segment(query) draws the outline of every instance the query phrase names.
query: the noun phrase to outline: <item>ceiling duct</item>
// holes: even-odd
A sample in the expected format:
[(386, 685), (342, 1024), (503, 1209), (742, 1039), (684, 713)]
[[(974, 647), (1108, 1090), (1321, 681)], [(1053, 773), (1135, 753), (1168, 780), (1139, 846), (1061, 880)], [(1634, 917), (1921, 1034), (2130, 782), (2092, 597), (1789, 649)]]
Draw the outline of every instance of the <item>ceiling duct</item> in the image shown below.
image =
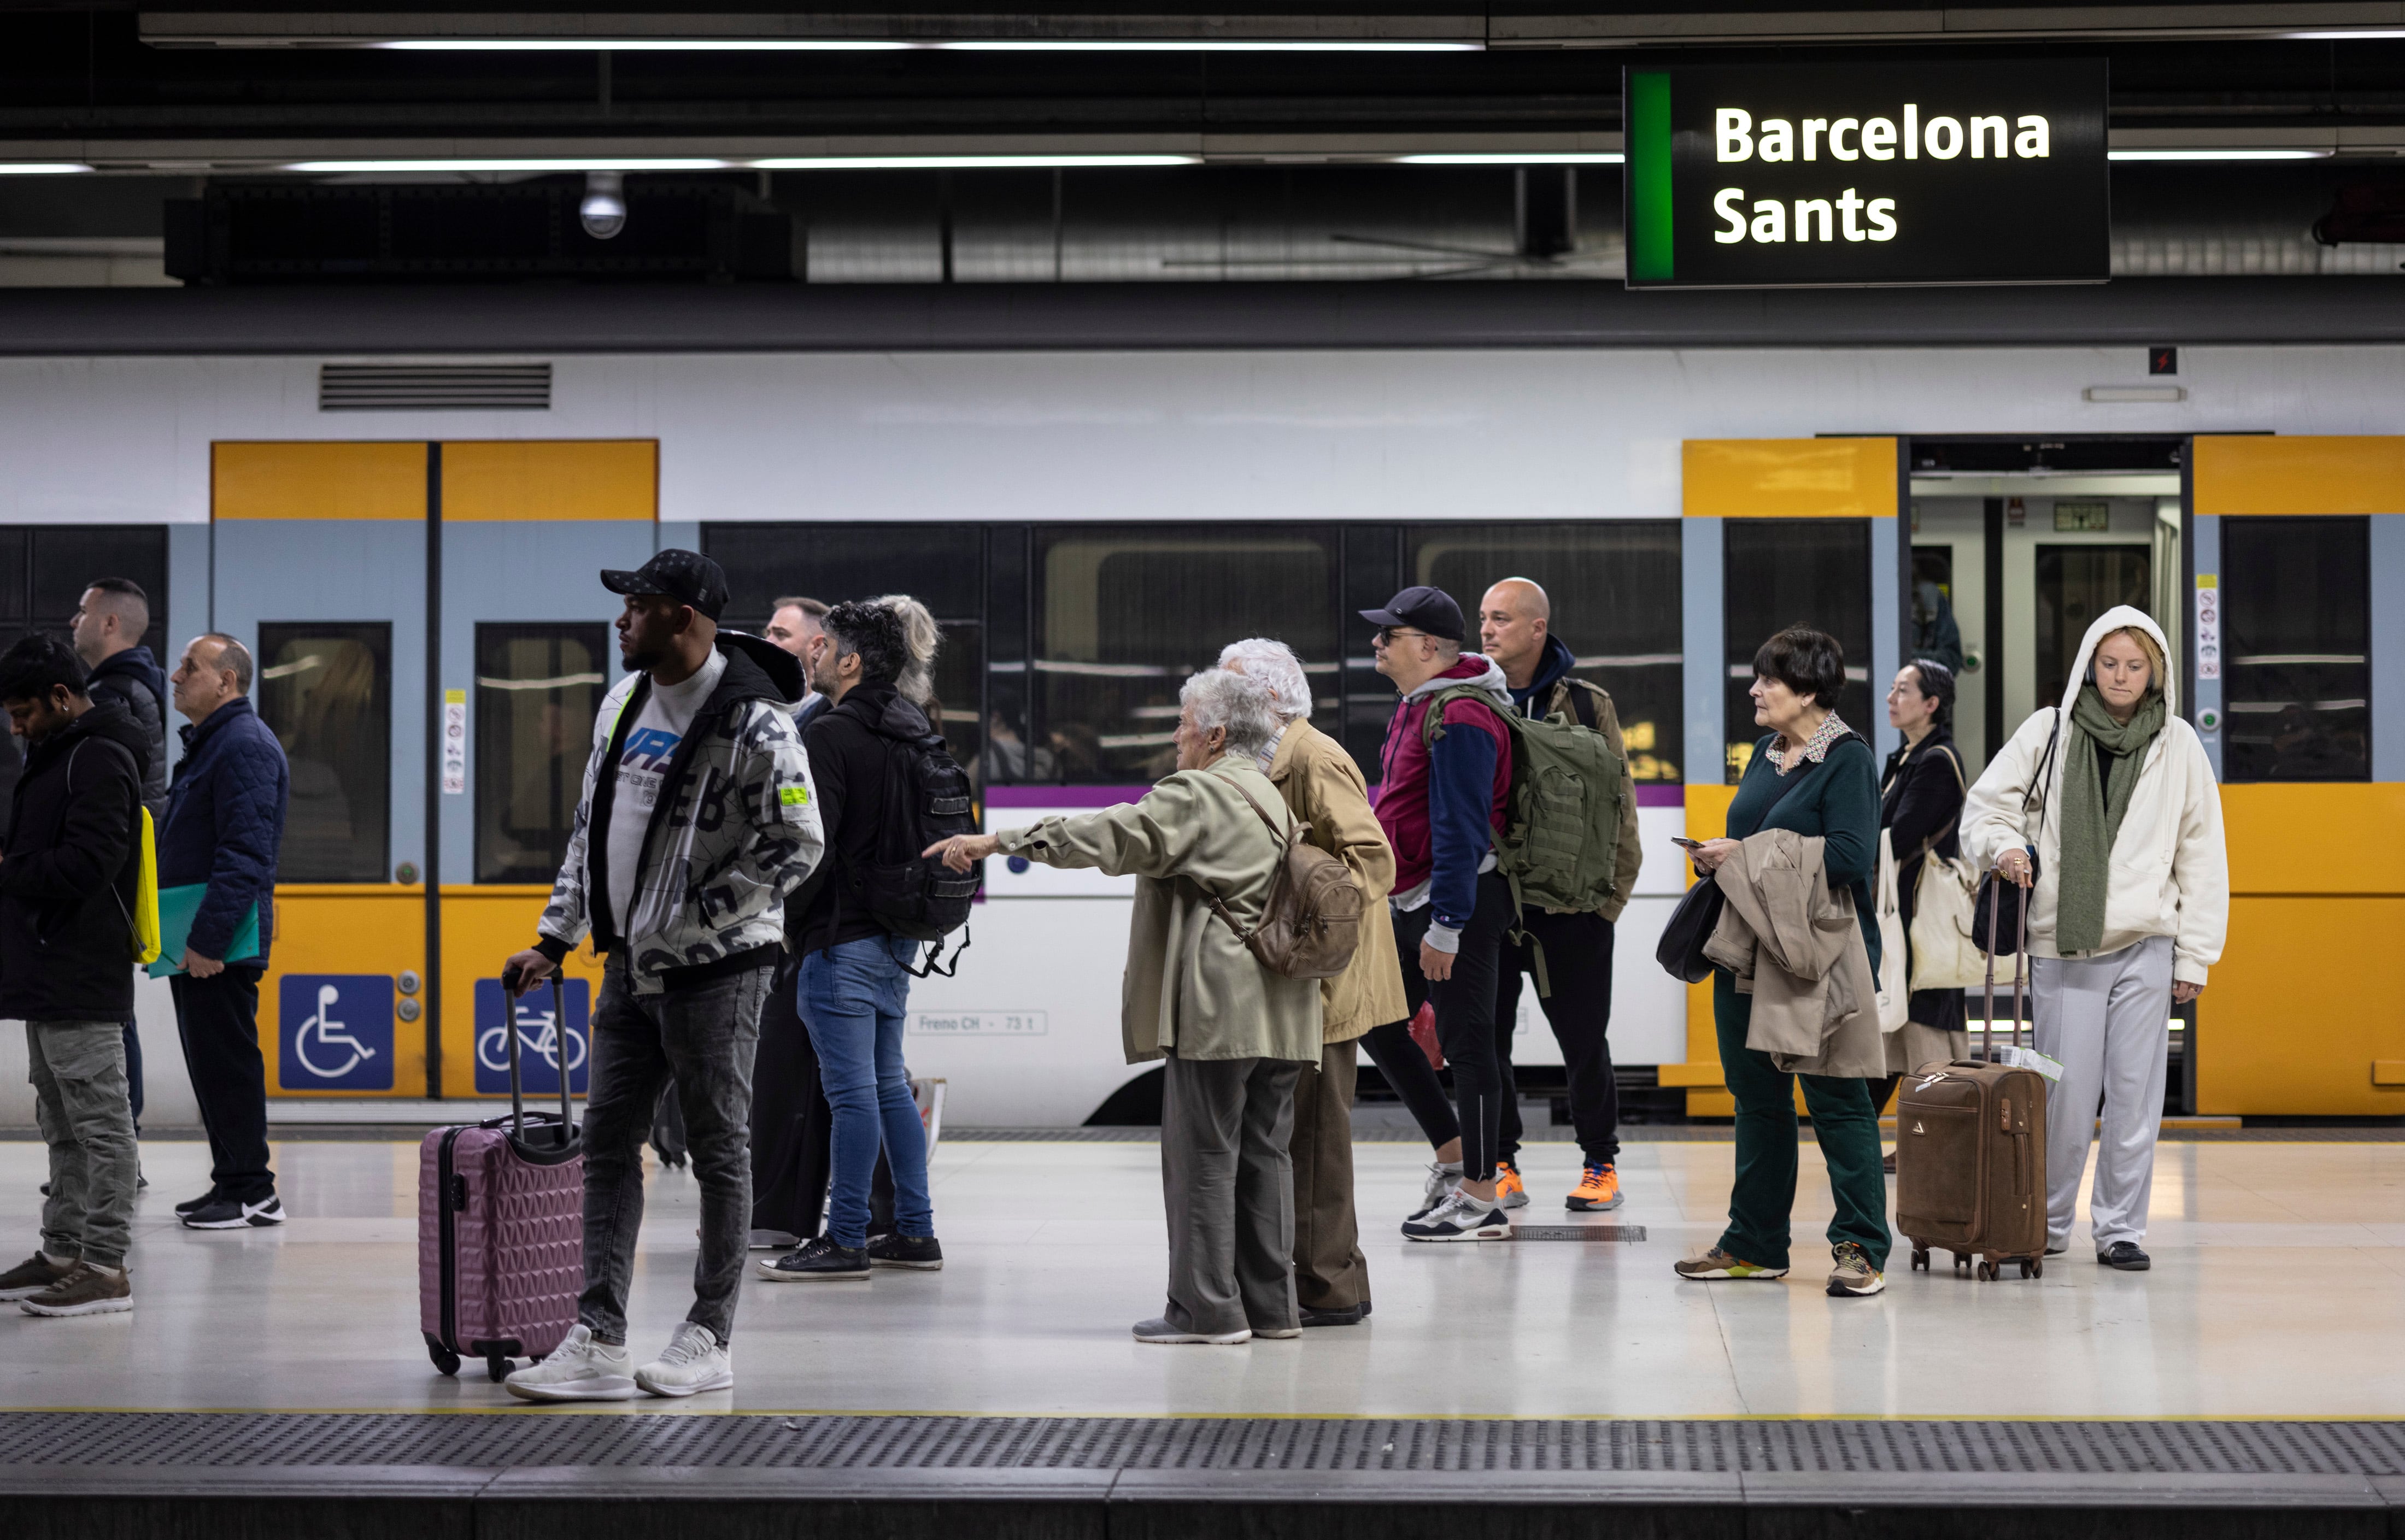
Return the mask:
[(541, 362), (502, 364), (439, 364), (328, 363), (320, 366), (318, 401), (320, 411), (549, 410), (551, 403), (552, 364)]

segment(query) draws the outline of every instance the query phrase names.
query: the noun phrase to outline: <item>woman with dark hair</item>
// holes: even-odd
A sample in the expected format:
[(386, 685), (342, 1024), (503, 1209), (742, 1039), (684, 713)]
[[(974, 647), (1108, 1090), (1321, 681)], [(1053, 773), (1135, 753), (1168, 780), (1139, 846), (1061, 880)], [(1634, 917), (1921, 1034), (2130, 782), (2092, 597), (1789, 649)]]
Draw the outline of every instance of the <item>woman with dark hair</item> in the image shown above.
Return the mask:
[[(1838, 1298), (1881, 1293), (1890, 1239), (1877, 1114), (1864, 1079), (1782, 1071), (1768, 1054), (1747, 1047), (1753, 1001), (1725, 968), (1714, 969), (1714, 1015), (1722, 1067), (1736, 1103), (1736, 1172), (1727, 1230), (1706, 1254), (1676, 1264), (1680, 1275), (1694, 1280), (1774, 1280), (1785, 1277), (1798, 1162), (1793, 1095), (1799, 1078), (1836, 1205), (1828, 1233), (1835, 1263), (1826, 1292)], [(1698, 873), (1711, 874), (1760, 831), (1777, 829), (1823, 839), (1823, 869), (1830, 886), (1851, 890), (1874, 977), (1880, 953), (1872, 887), (1879, 825), (1879, 798), (1871, 749), (1833, 710), (1845, 680), (1843, 651), (1832, 636), (1793, 626), (1765, 642), (1753, 659), (1755, 722), (1770, 732), (1755, 745), (1727, 814), (1726, 837), (1709, 840), (1690, 852)]]
[[(1949, 861), (1960, 856), (1959, 829), (1968, 781), (1949, 732), (1957, 687), (1952, 671), (1936, 660), (1920, 658), (1900, 668), (1887, 696), (1888, 721), (1906, 739), (1885, 763), (1880, 815), (1896, 860), (1899, 906), (1906, 939), (1906, 977), (1911, 975), (1910, 933), (1919, 879), (1932, 852)], [(1910, 996), (1908, 1021), (1887, 1038), (1889, 1077), (1871, 1085), (1874, 1110), (1883, 1110), (1902, 1075), (1928, 1062), (1968, 1057), (1968, 1042), (1960, 988), (1918, 990)], [(1886, 1169), (1893, 1171), (1893, 1154), (1886, 1156)]]

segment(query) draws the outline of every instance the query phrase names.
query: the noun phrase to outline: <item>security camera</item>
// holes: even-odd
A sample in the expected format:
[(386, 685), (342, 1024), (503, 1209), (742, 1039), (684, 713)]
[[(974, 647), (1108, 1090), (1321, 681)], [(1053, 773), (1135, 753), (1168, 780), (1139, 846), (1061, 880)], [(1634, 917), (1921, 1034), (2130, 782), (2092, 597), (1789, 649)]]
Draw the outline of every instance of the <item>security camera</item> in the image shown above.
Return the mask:
[(623, 189), (623, 178), (621, 173), (594, 171), (587, 174), (586, 186), (579, 209), (582, 227), (587, 235), (598, 240), (609, 240), (620, 233), (626, 226), (627, 213)]

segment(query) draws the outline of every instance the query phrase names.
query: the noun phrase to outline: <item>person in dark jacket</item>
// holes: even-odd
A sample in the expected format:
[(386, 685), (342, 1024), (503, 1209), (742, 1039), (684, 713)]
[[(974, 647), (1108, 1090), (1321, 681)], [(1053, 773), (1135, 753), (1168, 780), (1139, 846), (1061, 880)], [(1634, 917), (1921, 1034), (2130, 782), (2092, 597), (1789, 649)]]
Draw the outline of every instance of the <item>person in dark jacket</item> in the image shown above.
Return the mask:
[[(166, 819), (157, 833), (158, 880), (163, 900), (175, 889), (204, 884), (171, 981), (187, 1066), (212, 1151), (210, 1190), (176, 1207), (187, 1227), (222, 1229), (278, 1225), (284, 1222), (267, 1147), (263, 1061), (256, 1034), (259, 990), (273, 939), (274, 884), (288, 797), (288, 771), (282, 749), (247, 697), (255, 671), (249, 650), (232, 636), (209, 632), (189, 643), (172, 678), (173, 704), (190, 724), (178, 729), (184, 753), (171, 780)], [(255, 921), (258, 945), (250, 956), (228, 955)]]
[[(1878, 859), (1878, 795), (1871, 749), (1833, 709), (1845, 681), (1842, 648), (1827, 634), (1796, 626), (1775, 635), (1758, 651), (1753, 663), (1755, 721), (1772, 731), (1754, 746), (1726, 815), (1726, 833), (1690, 851), (1699, 874), (1715, 871), (1744, 840), (1767, 828), (1824, 839), (1823, 867), (1830, 887), (1850, 889), (1875, 977), (1881, 951), (1871, 887)], [(1708, 1253), (1674, 1265), (1681, 1277), (1702, 1281), (1781, 1279), (1789, 1270), (1790, 1225), (1798, 1169), (1794, 1091), (1799, 1076), (1779, 1069), (1768, 1053), (1747, 1046), (1753, 1001), (1727, 969), (1714, 969), (1713, 1007), (1721, 1066), (1736, 1102), (1736, 1169), (1727, 1230)], [(1835, 1211), (1827, 1231), (1835, 1264), (1825, 1291), (1833, 1297), (1868, 1296), (1884, 1291), (1883, 1267), (1891, 1244), (1876, 1111), (1863, 1079), (1800, 1075), (1813, 1130), (1827, 1166)]]
[[(1952, 671), (1936, 660), (1922, 658), (1899, 669), (1887, 698), (1889, 721), (1906, 740), (1888, 759), (1882, 779), (1881, 820), (1896, 860), (1900, 915), (1906, 935), (1906, 979), (1911, 975), (1909, 931), (1914, 917), (1918, 883), (1931, 853), (1950, 860), (1960, 857), (1959, 831), (1968, 780), (1949, 732), (1956, 687)], [(1962, 990), (1950, 987), (1912, 992), (1907, 1025), (1888, 1036), (1889, 1077), (1871, 1085), (1874, 1110), (1884, 1109), (1902, 1075), (1931, 1060), (1966, 1057), (1968, 1047)], [(1890, 1153), (1885, 1163), (1892, 1171), (1894, 1156)]]
[[(70, 624), (74, 650), (89, 671), (87, 687), (95, 701), (113, 700), (122, 706), (142, 735), (145, 750), (141, 797), (155, 828), (163, 824), (168, 795), (165, 724), (169, 690), (164, 673), (142, 638), (151, 623), (148, 600), (141, 586), (127, 578), (103, 577), (86, 587)], [(144, 1083), (139, 1034), (130, 1014), (123, 1031), (129, 1097), (137, 1133), (144, 1104)]]
[[(764, 1277), (784, 1281), (863, 1280), (877, 1266), (931, 1270), (942, 1267), (941, 1247), (934, 1233), (924, 1137), (902, 1050), (904, 1014), (918, 942), (886, 931), (865, 902), (865, 874), (885, 861), (896, 823), (911, 816), (892, 795), (900, 744), (932, 731), (924, 712), (900, 693), (899, 682), (914, 659), (903, 620), (890, 603), (837, 604), (822, 621), (829, 644), (817, 656), (813, 684), (832, 704), (812, 719), (804, 735), (826, 833), (827, 859), (794, 894), (799, 927), (788, 926), (788, 945), (800, 958), (797, 1006), (816, 1049), (832, 1117), (831, 1192), (825, 1232), (784, 1256), (759, 1263)], [(870, 1236), (871, 1190), (880, 1152), (893, 1176), (894, 1197), (893, 1231)]]
[(39, 1125), (49, 1150), (49, 1178), (37, 1253), (0, 1278), (0, 1300), (20, 1300), (28, 1313), (59, 1317), (124, 1311), (133, 1304), (125, 1261), (139, 1160), (126, 1089), (121, 1025), (132, 1012), (133, 909), (139, 875), (140, 770), (147, 753), (140, 730), (117, 703), (91, 700), (81, 662), (60, 639), (35, 634), (0, 654), (0, 703), (28, 747), (23, 773), (14, 789), (8, 834), (0, 865), (0, 1015), (23, 1019)]

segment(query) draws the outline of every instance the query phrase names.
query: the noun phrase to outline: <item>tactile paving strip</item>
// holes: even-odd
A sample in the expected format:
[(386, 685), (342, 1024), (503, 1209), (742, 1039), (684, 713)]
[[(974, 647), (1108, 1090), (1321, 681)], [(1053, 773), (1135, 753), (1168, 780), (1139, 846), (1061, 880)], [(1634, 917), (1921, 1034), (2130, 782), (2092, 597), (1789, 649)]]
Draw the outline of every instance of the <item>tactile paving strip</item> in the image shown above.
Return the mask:
[(1942, 1474), (2306, 1477), (2405, 1476), (2405, 1424), (2380, 1422), (1656, 1421), (781, 1416), (456, 1416), (419, 1414), (0, 1413), (0, 1465), (94, 1467), (394, 1466), (459, 1469), (582, 1466), (969, 1470), (1502, 1471), (1920, 1475)]

